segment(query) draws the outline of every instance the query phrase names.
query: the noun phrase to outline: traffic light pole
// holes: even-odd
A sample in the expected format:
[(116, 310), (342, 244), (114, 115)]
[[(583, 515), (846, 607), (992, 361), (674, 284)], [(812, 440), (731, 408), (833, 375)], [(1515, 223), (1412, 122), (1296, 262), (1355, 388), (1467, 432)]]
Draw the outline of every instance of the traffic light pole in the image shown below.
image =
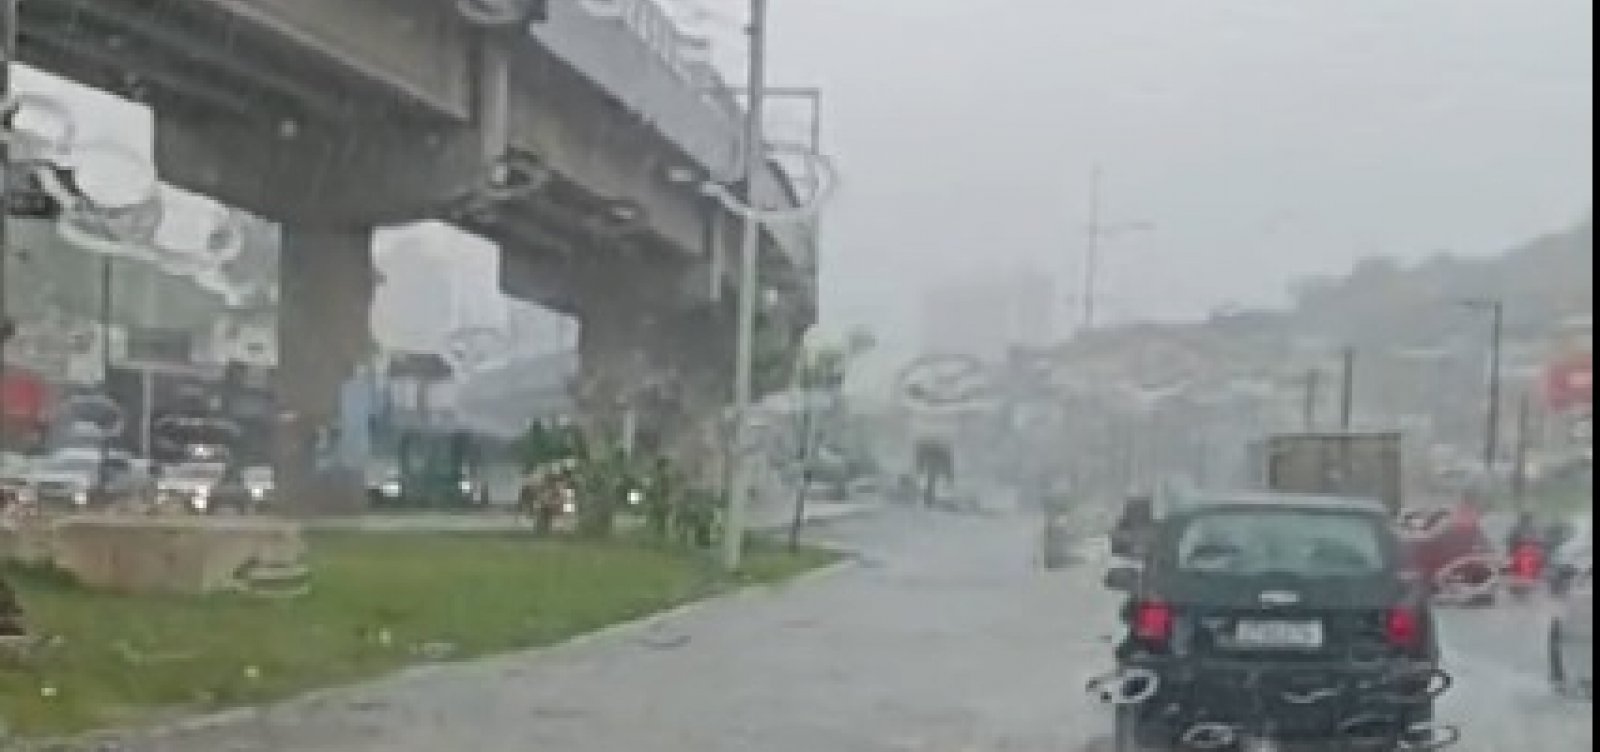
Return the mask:
[(1499, 451), (1499, 439), (1501, 419), (1502, 370), (1505, 309), (1503, 301), (1496, 300), (1489, 303), (1491, 319), (1490, 346), (1490, 367), (1484, 455), (1485, 466), (1492, 478), (1496, 467)]
[[(5, 351), (13, 332), (6, 294), (7, 282), (6, 271), (9, 253), (8, 215), (10, 210), (11, 158), (8, 138), (0, 138), (0, 448), (9, 449), (6, 421), (9, 411), (5, 403)], [(11, 67), (17, 48), (17, 0), (0, 0), (0, 108), (0, 132), (9, 131), (12, 119), (10, 111), (12, 96)], [(0, 577), (0, 638), (26, 637), (27, 632), (19, 599), (5, 578)]]
[[(9, 311), (7, 269), (10, 255), (8, 218), (11, 204), (10, 187), (13, 181), (9, 139), (0, 139), (0, 448), (7, 445), (6, 419), (9, 413), (6, 406), (3, 386), (5, 382), (5, 350), (14, 333), (14, 325)], [(12, 118), (11, 106), (12, 94), (11, 66), (16, 55), (18, 30), (17, 0), (0, 0), (0, 101), (7, 111), (0, 112), (0, 130), (10, 130)]]

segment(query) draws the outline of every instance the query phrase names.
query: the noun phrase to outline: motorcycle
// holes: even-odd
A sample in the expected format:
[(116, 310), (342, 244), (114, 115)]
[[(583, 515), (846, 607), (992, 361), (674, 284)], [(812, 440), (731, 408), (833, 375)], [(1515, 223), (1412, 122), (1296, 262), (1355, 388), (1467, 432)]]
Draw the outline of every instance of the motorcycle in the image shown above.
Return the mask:
[(1542, 546), (1533, 542), (1518, 543), (1512, 550), (1507, 571), (1507, 590), (1510, 595), (1520, 601), (1526, 601), (1542, 582), (1544, 566), (1544, 552)]

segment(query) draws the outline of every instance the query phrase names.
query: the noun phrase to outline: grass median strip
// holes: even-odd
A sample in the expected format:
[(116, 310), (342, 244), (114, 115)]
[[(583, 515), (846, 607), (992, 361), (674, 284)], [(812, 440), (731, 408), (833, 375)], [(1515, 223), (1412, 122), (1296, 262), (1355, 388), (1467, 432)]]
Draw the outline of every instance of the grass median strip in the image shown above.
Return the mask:
[[(192, 713), (271, 701), (318, 687), (350, 683), (418, 663), (457, 660), (546, 645), (714, 594), (727, 586), (704, 555), (635, 542), (537, 541), (513, 535), (376, 533), (325, 533), (312, 537), (313, 590), (299, 600), (265, 601), (233, 596), (194, 598), (120, 595), (83, 590), (58, 575), (38, 572), (11, 573), (40, 644), (27, 656), (0, 657), (0, 724), (19, 736), (54, 735), (147, 722), (166, 714)], [(778, 582), (831, 562), (833, 555), (811, 549), (795, 554), (757, 544), (739, 583)]]

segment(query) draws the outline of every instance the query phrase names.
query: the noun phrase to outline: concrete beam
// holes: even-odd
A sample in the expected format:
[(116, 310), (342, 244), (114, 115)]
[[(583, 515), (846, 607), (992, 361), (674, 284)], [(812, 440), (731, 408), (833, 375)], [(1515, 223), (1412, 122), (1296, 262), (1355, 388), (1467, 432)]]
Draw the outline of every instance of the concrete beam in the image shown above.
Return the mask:
[(663, 142), (643, 121), (625, 109), (619, 102), (546, 51), (527, 44), (515, 56), (510, 94), (510, 140), (515, 147), (540, 156), (553, 170), (598, 199), (631, 202), (643, 209), (649, 230), (686, 256), (703, 253), (701, 198), (693, 187), (669, 183), (668, 169), (687, 163), (690, 159)]
[(96, 66), (112, 66), (121, 82), (113, 91), (128, 87), (137, 92), (157, 88), (213, 93), (218, 87), (240, 96), (265, 99), (257, 105), (258, 111), (316, 112), (337, 119), (353, 108), (357, 87), (347, 81), (316, 80), (302, 58), (293, 69), (274, 66), (269, 43), (216, 35), (217, 19), (195, 14), (192, 8), (172, 4), (131, 6), (124, 0), (51, 0), (27, 3), (21, 30), (22, 44), (61, 49), (53, 68), (74, 78), (94, 75)]
[(435, 127), (399, 122), (359, 121), (337, 130), (292, 121), (268, 123), (158, 111), (155, 149), (159, 172), (165, 181), (281, 221), (370, 225), (437, 217), (452, 200), (475, 189), (483, 180), (484, 164), (474, 129)]
[(575, 259), (569, 255), (525, 246), (521, 248), (501, 243), (500, 274), (500, 290), (507, 295), (568, 315), (578, 316), (582, 304)]
[(239, 28), (275, 35), (291, 43), (299, 54), (311, 55), (367, 77), (409, 99), (462, 122), (472, 117), (472, 30), (456, 15), (451, 3), (436, 0), (188, 0), (223, 13), (231, 22), (219, 28)]

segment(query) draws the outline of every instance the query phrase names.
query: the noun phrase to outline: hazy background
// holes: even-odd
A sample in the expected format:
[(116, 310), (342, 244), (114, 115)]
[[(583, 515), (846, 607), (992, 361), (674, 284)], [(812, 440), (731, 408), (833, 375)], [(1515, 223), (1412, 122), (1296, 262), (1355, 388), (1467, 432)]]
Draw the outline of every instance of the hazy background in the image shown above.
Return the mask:
[[(923, 289), (1018, 267), (1058, 274), (1058, 324), (1074, 325), (1091, 169), (1098, 162), (1106, 169), (1107, 219), (1152, 221), (1158, 229), (1112, 242), (1107, 248), (1103, 285), (1108, 317), (1191, 317), (1227, 303), (1275, 303), (1293, 277), (1348, 268), (1361, 257), (1382, 254), (1416, 259), (1442, 250), (1481, 255), (1572, 224), (1591, 207), (1593, 8), (1586, 0), (773, 0), (773, 83), (826, 87), (828, 144), (845, 170), (846, 187), (828, 215), (823, 314), (830, 328), (870, 324), (895, 354), (915, 349)], [(701, 25), (719, 37), (723, 67), (736, 76), (745, 56), (738, 26), (747, 0), (675, 0), (680, 8), (707, 7), (719, 16)], [(780, 125), (802, 120), (796, 112), (779, 112)]]
[[(826, 216), (823, 312), (827, 330), (870, 326), (884, 343), (877, 360), (890, 364), (917, 350), (928, 289), (994, 275), (1053, 277), (1048, 314), (1061, 332), (1075, 324), (1091, 168), (1106, 169), (1106, 219), (1150, 221), (1157, 229), (1108, 243), (1102, 285), (1107, 318), (1191, 317), (1225, 304), (1276, 303), (1293, 277), (1347, 269), (1360, 257), (1383, 254), (1415, 259), (1442, 250), (1481, 255), (1572, 224), (1592, 206), (1593, 8), (1587, 0), (772, 0), (772, 84), (825, 87), (827, 144), (844, 171), (845, 187)], [(379, 266), (395, 284), (379, 292), (380, 337), (402, 347), (428, 347), (450, 326), (502, 321), (492, 249), (439, 227), (408, 236), (387, 235), (379, 248)], [(142, 108), (24, 72), (21, 88), (68, 95), (89, 134), (149, 150), (149, 116)], [(745, 41), (740, 28), (748, 0), (663, 0), (688, 23), (717, 39), (719, 60), (731, 79), (743, 79)], [(418, 294), (417, 285), (442, 269), (454, 269), (453, 296)], [(804, 129), (804, 114), (791, 103), (774, 107), (774, 131)], [(389, 244), (416, 249), (421, 239), (445, 253), (389, 252)]]

